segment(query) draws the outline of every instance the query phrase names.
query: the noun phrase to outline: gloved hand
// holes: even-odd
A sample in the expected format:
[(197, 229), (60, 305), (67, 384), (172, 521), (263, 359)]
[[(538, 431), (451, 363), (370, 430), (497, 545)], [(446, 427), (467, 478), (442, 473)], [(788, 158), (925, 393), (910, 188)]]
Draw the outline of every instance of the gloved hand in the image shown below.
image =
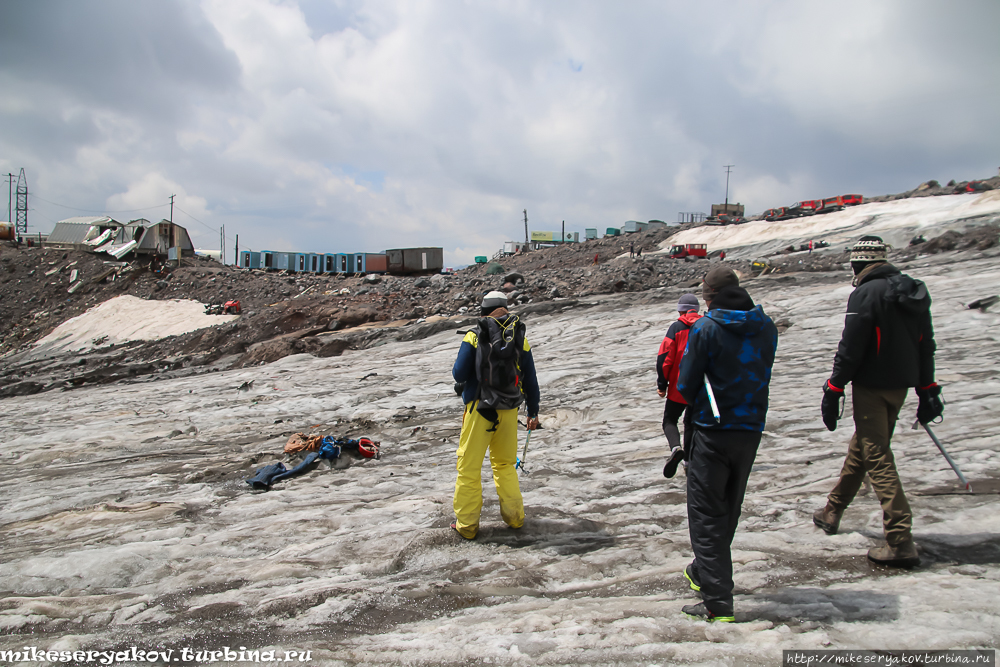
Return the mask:
[(838, 420), (842, 414), (841, 400), (844, 396), (844, 388), (837, 388), (828, 381), (823, 386), (824, 394), (821, 405), (821, 410), (824, 423), (830, 432), (836, 429)]
[(458, 396), (462, 396), (465, 388), (466, 384), (465, 382), (456, 382), (453, 387), (455, 392)]
[(915, 388), (919, 399), (919, 403), (917, 411), (917, 419), (922, 425), (931, 422), (942, 415), (944, 407), (941, 397), (941, 388), (935, 383), (923, 388)]

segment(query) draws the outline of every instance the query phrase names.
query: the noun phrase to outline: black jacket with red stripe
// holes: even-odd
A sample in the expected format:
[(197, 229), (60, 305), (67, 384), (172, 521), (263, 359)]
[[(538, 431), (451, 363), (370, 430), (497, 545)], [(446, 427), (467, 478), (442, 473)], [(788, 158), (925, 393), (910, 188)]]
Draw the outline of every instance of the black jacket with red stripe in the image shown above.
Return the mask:
[(935, 346), (930, 310), (931, 300), (924, 284), (907, 276), (890, 264), (884, 262), (862, 276), (858, 286), (849, 298), (844, 330), (835, 358), (830, 384), (841, 389), (850, 381), (868, 387), (886, 389), (926, 387), (934, 383), (934, 360)]

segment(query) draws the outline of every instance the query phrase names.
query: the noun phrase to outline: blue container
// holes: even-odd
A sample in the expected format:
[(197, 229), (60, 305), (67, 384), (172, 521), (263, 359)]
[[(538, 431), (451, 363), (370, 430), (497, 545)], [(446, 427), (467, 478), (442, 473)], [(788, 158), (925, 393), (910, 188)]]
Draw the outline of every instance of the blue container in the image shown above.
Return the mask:
[(257, 269), (261, 268), (261, 252), (243, 251), (240, 254), (239, 265), (241, 268), (248, 269)]
[(323, 255), (323, 266), (324, 264), (323, 272), (329, 274), (333, 274), (338, 272), (337, 254), (328, 253)]

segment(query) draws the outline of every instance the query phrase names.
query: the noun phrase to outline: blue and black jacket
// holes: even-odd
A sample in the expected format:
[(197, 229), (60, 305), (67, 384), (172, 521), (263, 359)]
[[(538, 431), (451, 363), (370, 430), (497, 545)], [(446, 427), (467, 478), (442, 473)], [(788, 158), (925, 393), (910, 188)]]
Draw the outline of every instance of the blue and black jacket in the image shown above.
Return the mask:
[[(763, 432), (768, 405), (769, 383), (777, 345), (777, 330), (772, 320), (746, 295), (747, 310), (712, 309), (692, 326), (688, 338), (686, 351), (681, 362), (678, 379), (678, 389), (693, 409), (693, 422), (700, 428), (712, 430), (741, 430)], [(716, 422), (705, 386), (706, 377), (711, 384), (721, 417)], [(746, 293), (742, 288), (733, 286), (723, 290), (737, 290)]]
[[(476, 373), (476, 351), (478, 340), (477, 332), (473, 330), (465, 335), (453, 368), (453, 376), (456, 381), (466, 383), (462, 395), (463, 403), (467, 405), (476, 399), (478, 388), (478, 381)], [(519, 356), (518, 366), (520, 371), (521, 387), (527, 406), (528, 417), (538, 417), (540, 401), (540, 392), (538, 384), (530, 345), (525, 338), (522, 351)]]

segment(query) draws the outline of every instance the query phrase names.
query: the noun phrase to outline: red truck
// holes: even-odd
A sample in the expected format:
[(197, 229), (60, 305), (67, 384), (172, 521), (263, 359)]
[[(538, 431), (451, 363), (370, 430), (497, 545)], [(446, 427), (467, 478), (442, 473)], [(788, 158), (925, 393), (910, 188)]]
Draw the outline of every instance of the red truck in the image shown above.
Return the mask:
[(707, 244), (688, 244), (686, 245), (674, 245), (671, 249), (670, 258), (681, 259), (690, 256), (703, 258), (707, 257)]
[(856, 194), (849, 194), (840, 196), (823, 199), (820, 206), (816, 212), (823, 213), (842, 210), (847, 206), (863, 204), (863, 199), (862, 195)]

